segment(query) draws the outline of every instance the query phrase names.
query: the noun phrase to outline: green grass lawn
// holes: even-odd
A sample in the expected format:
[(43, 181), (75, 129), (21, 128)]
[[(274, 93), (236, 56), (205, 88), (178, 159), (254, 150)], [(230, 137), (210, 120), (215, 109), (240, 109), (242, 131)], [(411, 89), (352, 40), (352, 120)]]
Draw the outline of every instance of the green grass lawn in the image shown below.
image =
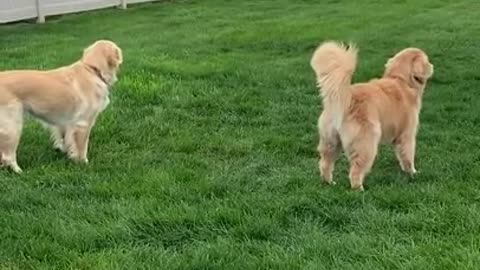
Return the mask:
[[(27, 123), (19, 151), (19, 163), (26, 173), (18, 176), (4, 170), (0, 171), (0, 269), (113, 269), (229, 269), (479, 269), (480, 256), (480, 72), (478, 0), (371, 0), (339, 1), (290, 0), (262, 1), (195, 0), (164, 2), (134, 6), (125, 11), (113, 9), (49, 19), (45, 25), (23, 23), (0, 26), (0, 70), (27, 68), (52, 68), (71, 63), (80, 57), (82, 49), (97, 39), (110, 38), (123, 48), (125, 61), (109, 107), (101, 116), (92, 134), (89, 166), (77, 166), (53, 150), (48, 133), (32, 120)], [(413, 180), (402, 173), (390, 147), (383, 148), (367, 180), (365, 193), (349, 191), (347, 159), (342, 158), (334, 175), (338, 184), (330, 188), (321, 184), (317, 167), (317, 140), (316, 121), (322, 107), (309, 61), (315, 47), (324, 39), (353, 40), (360, 48), (359, 66), (354, 80), (363, 81), (381, 75), (387, 59), (402, 48), (413, 46), (425, 49), (435, 66), (435, 76), (426, 89), (417, 146), (417, 168), (420, 172)]]

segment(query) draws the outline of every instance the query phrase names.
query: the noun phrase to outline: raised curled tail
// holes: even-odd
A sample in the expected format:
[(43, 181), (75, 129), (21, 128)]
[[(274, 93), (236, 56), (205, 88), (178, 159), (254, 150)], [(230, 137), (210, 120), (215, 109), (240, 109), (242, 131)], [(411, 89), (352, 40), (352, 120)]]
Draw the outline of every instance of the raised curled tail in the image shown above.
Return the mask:
[(337, 112), (343, 112), (349, 107), (351, 100), (351, 92), (350, 88), (353, 74), (355, 70), (357, 61), (357, 55), (358, 49), (352, 44), (345, 46), (344, 44), (332, 41), (328, 41), (321, 44), (315, 51), (311, 60), (311, 65), (317, 76), (317, 81), (323, 100), (324, 106), (330, 107)]

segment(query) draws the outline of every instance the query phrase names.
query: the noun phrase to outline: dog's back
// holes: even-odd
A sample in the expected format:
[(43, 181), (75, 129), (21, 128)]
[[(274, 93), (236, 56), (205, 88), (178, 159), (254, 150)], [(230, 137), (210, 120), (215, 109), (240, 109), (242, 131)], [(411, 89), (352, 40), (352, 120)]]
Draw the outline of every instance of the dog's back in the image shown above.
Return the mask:
[(410, 129), (417, 117), (419, 109), (416, 101), (416, 97), (412, 91), (407, 85), (395, 80), (389, 78), (373, 79), (366, 83), (360, 83), (352, 85), (352, 99), (351, 108), (348, 119), (351, 119), (361, 125), (366, 125), (373, 122), (378, 122), (382, 133), (382, 142), (390, 143), (403, 132), (407, 129)]

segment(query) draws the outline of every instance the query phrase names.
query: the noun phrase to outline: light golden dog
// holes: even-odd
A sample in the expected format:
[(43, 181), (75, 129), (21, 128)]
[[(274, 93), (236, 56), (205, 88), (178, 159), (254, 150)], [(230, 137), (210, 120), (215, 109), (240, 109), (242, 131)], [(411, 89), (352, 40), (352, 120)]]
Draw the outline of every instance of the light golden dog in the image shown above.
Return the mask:
[(51, 128), (55, 148), (67, 153), (73, 160), (88, 163), (87, 155), (89, 136), (98, 115), (105, 109), (109, 102), (109, 89), (117, 80), (117, 72), (123, 60), (121, 49), (114, 42), (103, 40), (99, 40), (84, 50), (82, 59), (69, 66), (47, 71), (24, 70), (0, 72), (0, 162), (18, 173), (22, 171), (16, 160), (16, 153), (22, 130), (24, 111), (39, 119)]
[(387, 61), (383, 77), (364, 83), (352, 84), (352, 76), (356, 68), (357, 56), (357, 49), (352, 44), (347, 47), (342, 44), (330, 41), (322, 44), (317, 48), (311, 60), (311, 65), (316, 74), (323, 101), (323, 111), (318, 122), (320, 141), (318, 148), (320, 155), (319, 168), (324, 181), (330, 184), (334, 184), (332, 177), (334, 166), (342, 147), (345, 151), (350, 162), (350, 184), (353, 189), (363, 190), (363, 183), (365, 177), (372, 167), (380, 143), (389, 143), (394, 145), (397, 158), (403, 171), (413, 174), (417, 173), (414, 164), (415, 146), (423, 93), (428, 79), (433, 75), (433, 66), (429, 61), (427, 56), (422, 50), (415, 48), (404, 49)]

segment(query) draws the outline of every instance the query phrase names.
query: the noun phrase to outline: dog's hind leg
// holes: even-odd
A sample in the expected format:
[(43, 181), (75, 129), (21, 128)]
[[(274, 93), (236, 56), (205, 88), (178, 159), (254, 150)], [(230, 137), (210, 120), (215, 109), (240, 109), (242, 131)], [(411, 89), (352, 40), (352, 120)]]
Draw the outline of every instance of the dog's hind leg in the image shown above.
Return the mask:
[(359, 190), (363, 191), (363, 186), (364, 180), (366, 176), (370, 171), (373, 165), (375, 158), (377, 154), (380, 137), (380, 133), (373, 130), (364, 130), (350, 142), (346, 150), (347, 150), (348, 155), (350, 163), (350, 171), (349, 176), (352, 189)]
[(333, 173), (336, 162), (341, 151), (341, 146), (339, 137), (321, 137), (319, 144), (318, 149), (320, 156), (319, 167), (321, 175), (324, 181), (328, 184), (336, 184), (333, 180)]
[(333, 173), (336, 162), (341, 151), (341, 145), (340, 138), (337, 131), (334, 128), (333, 124), (333, 120), (328, 114), (324, 112), (320, 117), (318, 121), (319, 138), (319, 144), (317, 150), (320, 156), (319, 167), (320, 173), (324, 182), (328, 184), (336, 184), (333, 180)]

